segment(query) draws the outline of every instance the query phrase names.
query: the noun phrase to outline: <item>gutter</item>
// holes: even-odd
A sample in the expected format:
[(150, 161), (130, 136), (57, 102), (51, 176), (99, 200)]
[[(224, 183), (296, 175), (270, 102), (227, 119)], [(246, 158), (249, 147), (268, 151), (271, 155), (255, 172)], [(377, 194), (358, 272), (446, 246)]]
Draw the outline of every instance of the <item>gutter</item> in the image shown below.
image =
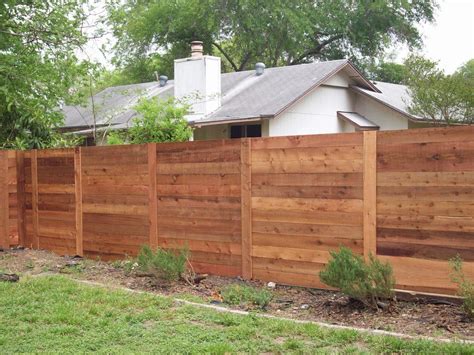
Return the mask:
[(260, 115), (259, 117), (239, 118), (232, 118), (221, 120), (211, 121), (213, 120), (204, 121), (200, 122), (199, 120), (195, 121), (190, 121), (189, 124), (192, 127), (200, 128), (203, 127), (217, 125), (226, 124), (239, 123), (252, 122), (256, 122), (260, 121), (264, 119), (269, 119), (274, 117), (274, 115), (270, 115), (266, 114), (268, 115)]

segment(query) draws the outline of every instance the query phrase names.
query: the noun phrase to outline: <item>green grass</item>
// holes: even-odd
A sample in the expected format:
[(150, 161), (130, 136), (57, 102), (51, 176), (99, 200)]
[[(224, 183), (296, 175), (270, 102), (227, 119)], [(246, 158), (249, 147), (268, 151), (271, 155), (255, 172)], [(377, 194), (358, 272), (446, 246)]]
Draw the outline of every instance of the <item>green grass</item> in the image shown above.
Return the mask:
[(234, 284), (225, 287), (221, 292), (224, 302), (231, 305), (244, 305), (257, 306), (263, 309), (269, 304), (272, 299), (273, 295), (271, 291), (264, 289), (257, 288), (244, 285)]
[(141, 353), (146, 352), (161, 353), (216, 354), (249, 352), (298, 353), (421, 353), (445, 354), (474, 353), (474, 347), (458, 344), (445, 344), (426, 341), (408, 341), (390, 337), (370, 336), (353, 331), (324, 329), (311, 324), (298, 324), (288, 321), (264, 319), (252, 315), (246, 316), (218, 312), (193, 306), (177, 306), (170, 298), (112, 290), (78, 284), (63, 275), (22, 280), (18, 284), (0, 283), (0, 352), (4, 354), (22, 352), (84, 353), (93, 351), (103, 353)]

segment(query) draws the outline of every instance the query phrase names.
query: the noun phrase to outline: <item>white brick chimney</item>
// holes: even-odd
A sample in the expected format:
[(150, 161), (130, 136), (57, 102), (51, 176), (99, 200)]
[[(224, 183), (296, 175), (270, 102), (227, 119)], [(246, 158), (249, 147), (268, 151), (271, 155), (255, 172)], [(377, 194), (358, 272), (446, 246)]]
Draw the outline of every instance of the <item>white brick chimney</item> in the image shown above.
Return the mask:
[(221, 104), (221, 61), (219, 57), (203, 55), (203, 44), (199, 41), (193, 41), (191, 44), (191, 58), (178, 59), (174, 61), (174, 94), (176, 99), (181, 100), (190, 105), (190, 113), (187, 117), (188, 121), (192, 121), (200, 119), (219, 108)]

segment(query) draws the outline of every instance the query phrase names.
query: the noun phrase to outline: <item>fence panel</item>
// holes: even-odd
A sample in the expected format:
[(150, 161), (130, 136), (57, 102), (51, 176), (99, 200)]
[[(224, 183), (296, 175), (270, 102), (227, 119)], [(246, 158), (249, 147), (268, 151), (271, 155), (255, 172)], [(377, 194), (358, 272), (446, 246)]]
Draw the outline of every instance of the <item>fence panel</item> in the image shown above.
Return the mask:
[(37, 166), (32, 171), (32, 212), (33, 228), (32, 233), (33, 245), (37, 244), (38, 248), (50, 250), (60, 254), (75, 255), (75, 213), (74, 182), (74, 149), (59, 149), (57, 150), (41, 150), (33, 153), (33, 165)]
[(148, 187), (147, 147), (143, 145), (121, 146), (93, 147), (81, 149), (82, 212), (83, 246), (84, 255), (91, 257), (99, 256), (104, 259), (112, 259), (138, 253), (140, 246), (149, 243)]
[(214, 273), (222, 275), (241, 275), (241, 208), (240, 154), (241, 144), (239, 140), (229, 140), (225, 141), (212, 141), (165, 144), (157, 144), (156, 186), (158, 202), (157, 206), (158, 216), (158, 244), (163, 247), (172, 248), (187, 244), (191, 252), (193, 266), (196, 271)]
[(389, 132), (378, 132), (377, 161), (377, 252), (381, 258), (390, 262), (394, 268), (399, 288), (441, 293), (453, 293), (456, 287), (450, 282), (448, 260), (458, 253), (465, 262), (465, 271), (469, 277), (474, 279), (474, 127), (455, 128)]
[(17, 166), (16, 151), (8, 151), (7, 155), (8, 157), (8, 171), (7, 173), (9, 214), (9, 223), (8, 227), (9, 245), (12, 246), (18, 244), (18, 212), (17, 179)]
[(329, 259), (329, 251), (336, 249), (341, 245), (349, 247), (358, 254), (363, 254), (363, 133), (349, 134), (252, 139), (252, 219), (253, 241), (253, 276), (258, 279), (298, 285), (322, 287), (317, 274)]
[(16, 234), (24, 246), (52, 250), (60, 254), (79, 254), (106, 259), (120, 258), (126, 255), (136, 255), (142, 244), (171, 248), (188, 245), (195, 271), (272, 281), (302, 286), (325, 287), (319, 281), (318, 272), (328, 260), (329, 251), (344, 245), (360, 255), (376, 254), (393, 265), (399, 289), (452, 294), (456, 288), (450, 281), (448, 260), (458, 254), (464, 259), (466, 276), (474, 279), (474, 126), (398, 131), (212, 141), (18, 152), (0, 152), (0, 247), (16, 243)]

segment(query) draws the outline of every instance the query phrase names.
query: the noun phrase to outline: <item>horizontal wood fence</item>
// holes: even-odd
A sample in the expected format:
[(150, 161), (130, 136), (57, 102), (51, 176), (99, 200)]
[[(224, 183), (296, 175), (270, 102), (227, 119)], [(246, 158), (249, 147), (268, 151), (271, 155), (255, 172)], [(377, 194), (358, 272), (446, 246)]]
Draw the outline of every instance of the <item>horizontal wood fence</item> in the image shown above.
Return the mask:
[(457, 288), (450, 282), (448, 260), (458, 254), (464, 259), (466, 276), (474, 279), (474, 126), (412, 130), (212, 141), (29, 151), (0, 151), (0, 248), (18, 244), (70, 255), (74, 254), (111, 259), (137, 254), (141, 245), (147, 244), (155, 247), (174, 248), (186, 245), (190, 248), (194, 270), (221, 275), (240, 276), (300, 286), (322, 287), (317, 274), (328, 261), (330, 251), (344, 245), (366, 257), (371, 253), (391, 263), (395, 272), (398, 288), (417, 291), (452, 294)]

